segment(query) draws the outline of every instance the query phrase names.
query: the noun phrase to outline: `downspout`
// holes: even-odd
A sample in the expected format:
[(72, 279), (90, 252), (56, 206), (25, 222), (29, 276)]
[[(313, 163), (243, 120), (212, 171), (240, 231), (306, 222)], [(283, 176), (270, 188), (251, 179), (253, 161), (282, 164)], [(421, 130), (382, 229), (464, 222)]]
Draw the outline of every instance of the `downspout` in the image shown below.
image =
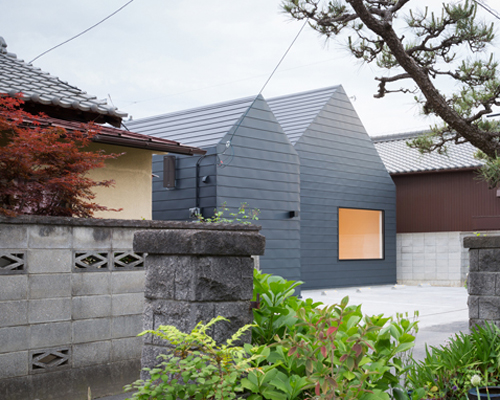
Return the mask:
[(201, 161), (208, 155), (202, 155), (198, 160), (196, 164), (196, 202), (195, 207), (199, 209), (201, 214), (200, 205), (200, 184), (199, 179), (200, 171), (200, 167)]
[(209, 156), (217, 156), (217, 154), (205, 154), (199, 158), (196, 164), (196, 202), (195, 206), (199, 209), (200, 214), (201, 214), (200, 203), (200, 175), (201, 161), (205, 158)]

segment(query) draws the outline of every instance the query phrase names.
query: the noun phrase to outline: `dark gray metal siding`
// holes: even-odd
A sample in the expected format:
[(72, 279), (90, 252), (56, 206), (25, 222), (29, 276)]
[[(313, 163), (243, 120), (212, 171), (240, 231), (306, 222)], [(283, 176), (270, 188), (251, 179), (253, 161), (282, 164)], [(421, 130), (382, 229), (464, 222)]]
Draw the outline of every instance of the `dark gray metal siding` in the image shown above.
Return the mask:
[(262, 225), (262, 234), (267, 237), (265, 255), (261, 257), (261, 268), (267, 273), (274, 273), (293, 280), (300, 280), (300, 218), (289, 219), (289, 211), (300, 211), (300, 164), (298, 155), (273, 115), (266, 102), (261, 97), (251, 109), (234, 135), (230, 133), (224, 137), (219, 145), (219, 152), (223, 151), (226, 141), (230, 139), (234, 156), (226, 167), (217, 169), (217, 200), (218, 206), (224, 202), (234, 211), (239, 207), (241, 202), (247, 202), (251, 208), (258, 208), (261, 212), (257, 224)]
[[(302, 133), (295, 145), (301, 164), (301, 265), (302, 279), (307, 289), (396, 283), (396, 218), (395, 187), (364, 128), (341, 85), (330, 92), (331, 96), (311, 123)], [(338, 207), (384, 210), (385, 236), (385, 260), (338, 261)], [(269, 101), (272, 109), (279, 105), (278, 117), (286, 108), (286, 102), (290, 98)], [(293, 121), (287, 120), (288, 125), (293, 127)], [(304, 100), (309, 102), (314, 96)], [(295, 103), (293, 107), (300, 106)]]
[[(216, 147), (208, 148), (207, 156), (201, 162), (200, 178), (209, 175), (211, 180), (207, 184), (200, 182), (200, 191), (202, 214), (207, 217), (213, 215), (213, 210), (226, 202), (231, 211), (236, 211), (244, 201), (252, 208), (260, 209), (259, 221), (253, 223), (263, 226), (262, 233), (266, 238), (266, 251), (259, 261), (264, 272), (278, 274), (288, 279), (300, 280), (300, 218), (289, 219), (289, 211), (300, 211), (300, 163), (297, 153), (263, 98), (260, 95), (238, 127), (239, 121), (249, 105), (248, 100), (226, 103), (210, 107), (136, 121), (134, 129), (140, 132), (166, 137), (205, 148), (204, 144), (211, 143), (218, 137), (218, 152), (223, 153), (227, 141), (231, 140), (230, 157), (221, 156), (224, 167), (217, 166)], [(172, 190), (163, 189), (163, 156), (154, 156), (153, 161), (153, 173), (159, 176), (153, 180), (153, 219), (172, 220), (189, 220), (189, 209), (196, 206), (196, 163), (199, 157), (177, 156), (177, 173), (176, 188)], [(217, 135), (209, 121), (217, 121)], [(195, 125), (199, 131), (197, 137), (191, 136)], [(175, 136), (166, 135), (175, 127)]]
[[(153, 179), (153, 220), (172, 220), (189, 221), (189, 208), (196, 207), (196, 164), (200, 157), (198, 156), (176, 156), (176, 185), (174, 190), (168, 190), (163, 187), (163, 156), (154, 155), (153, 158), (153, 173), (159, 177)], [(202, 160), (200, 164), (200, 177), (207, 176), (211, 177), (207, 183), (200, 182), (200, 205), (203, 216), (211, 216), (217, 204), (216, 200), (217, 184), (217, 169), (215, 163), (216, 158), (215, 154), (215, 147), (208, 149), (207, 154)]]

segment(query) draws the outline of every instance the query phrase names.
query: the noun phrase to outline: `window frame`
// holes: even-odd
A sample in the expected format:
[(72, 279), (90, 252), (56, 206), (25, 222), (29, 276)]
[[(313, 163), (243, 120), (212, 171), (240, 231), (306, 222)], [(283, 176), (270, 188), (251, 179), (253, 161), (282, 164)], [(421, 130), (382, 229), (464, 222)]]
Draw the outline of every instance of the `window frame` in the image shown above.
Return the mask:
[[(386, 235), (385, 228), (385, 210), (381, 209), (370, 208), (348, 207), (338, 206), (337, 209), (337, 261), (340, 262), (365, 261), (384, 261), (386, 253), (385, 244)], [(382, 227), (381, 225), (382, 244), (381, 248), (382, 252), (382, 258), (365, 258), (341, 259), (340, 256), (340, 209), (356, 210), (367, 211), (376, 211), (381, 212), (381, 219)]]

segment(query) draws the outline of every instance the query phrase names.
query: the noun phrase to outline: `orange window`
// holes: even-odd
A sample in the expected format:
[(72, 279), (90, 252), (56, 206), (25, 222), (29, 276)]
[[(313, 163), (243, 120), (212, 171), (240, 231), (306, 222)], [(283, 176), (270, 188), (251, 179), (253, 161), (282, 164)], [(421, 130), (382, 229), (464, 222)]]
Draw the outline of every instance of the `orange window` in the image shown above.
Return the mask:
[(383, 211), (358, 209), (339, 208), (339, 260), (376, 259), (383, 259)]

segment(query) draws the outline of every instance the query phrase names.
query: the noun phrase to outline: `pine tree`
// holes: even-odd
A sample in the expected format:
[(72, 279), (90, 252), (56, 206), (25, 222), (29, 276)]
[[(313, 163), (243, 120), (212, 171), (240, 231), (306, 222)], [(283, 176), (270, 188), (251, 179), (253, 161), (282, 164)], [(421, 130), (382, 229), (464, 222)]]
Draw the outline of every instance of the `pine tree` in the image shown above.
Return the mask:
[[(477, 4), (473, 1), (443, 3), (440, 15), (424, 10), (408, 9), (416, 1), (405, 0), (284, 0), (282, 5), (286, 13), (298, 20), (308, 19), (311, 27), (329, 38), (348, 30), (347, 46), (352, 55), (366, 63), (374, 63), (384, 71), (384, 76), (377, 77), (378, 89), (374, 97), (381, 98), (392, 92), (413, 93), (424, 114), (437, 116), (443, 122), (431, 128), (430, 132), (407, 143), (423, 152), (437, 151), (445, 154), (448, 142), (460, 143), (469, 142), (478, 149), (477, 157), (482, 158), (487, 162), (482, 171), (484, 177), (494, 188), (500, 181), (500, 125), (498, 121), (486, 118), (500, 102), (500, 82), (497, 62), (488, 50), (494, 38), (494, 25), (486, 23), (477, 18)], [(458, 90), (449, 95), (441, 84), (449, 85), (450, 80)]]

